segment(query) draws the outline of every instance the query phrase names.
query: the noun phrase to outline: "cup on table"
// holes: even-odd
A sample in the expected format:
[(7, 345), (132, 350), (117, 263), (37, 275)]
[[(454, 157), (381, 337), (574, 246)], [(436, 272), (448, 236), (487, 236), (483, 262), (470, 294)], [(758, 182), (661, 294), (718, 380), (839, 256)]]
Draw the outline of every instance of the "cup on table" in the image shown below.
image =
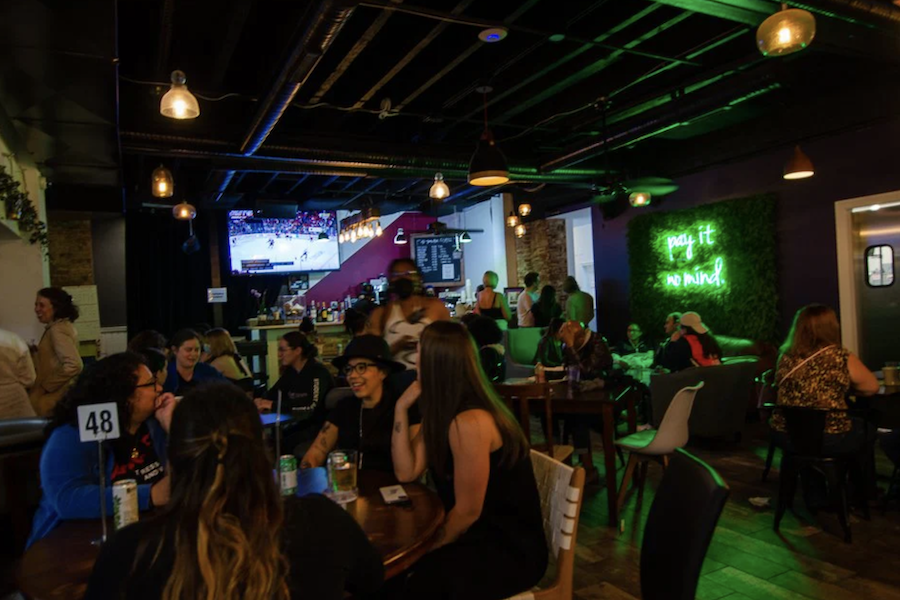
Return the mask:
[(358, 498), (357, 475), (357, 450), (335, 450), (328, 454), (326, 462), (328, 489), (328, 495), (335, 501), (341, 504), (352, 502)]
[(895, 365), (887, 364), (882, 369), (884, 384), (886, 386), (900, 386), (900, 368)]

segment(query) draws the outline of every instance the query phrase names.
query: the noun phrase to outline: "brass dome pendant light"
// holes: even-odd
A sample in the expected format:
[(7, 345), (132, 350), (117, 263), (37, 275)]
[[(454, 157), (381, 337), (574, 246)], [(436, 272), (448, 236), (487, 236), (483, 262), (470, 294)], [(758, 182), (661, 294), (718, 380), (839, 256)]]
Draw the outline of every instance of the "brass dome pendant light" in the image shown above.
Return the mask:
[(816, 22), (814, 17), (809, 11), (793, 8), (788, 8), (786, 4), (782, 4), (782, 9), (768, 17), (758, 28), (756, 36), (758, 50), (766, 57), (784, 56), (803, 50), (812, 42), (816, 32)]

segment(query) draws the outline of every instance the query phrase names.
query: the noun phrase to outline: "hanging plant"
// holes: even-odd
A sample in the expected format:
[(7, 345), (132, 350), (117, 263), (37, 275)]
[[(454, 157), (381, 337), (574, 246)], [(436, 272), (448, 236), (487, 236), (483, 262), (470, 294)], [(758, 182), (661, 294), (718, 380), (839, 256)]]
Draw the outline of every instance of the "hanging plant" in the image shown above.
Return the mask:
[(0, 201), (5, 202), (7, 218), (18, 221), (19, 232), (29, 235), (28, 240), (31, 244), (40, 244), (44, 252), (48, 251), (49, 238), (46, 224), (40, 220), (36, 210), (26, 193), (20, 189), (20, 184), (7, 172), (5, 167), (0, 166)]

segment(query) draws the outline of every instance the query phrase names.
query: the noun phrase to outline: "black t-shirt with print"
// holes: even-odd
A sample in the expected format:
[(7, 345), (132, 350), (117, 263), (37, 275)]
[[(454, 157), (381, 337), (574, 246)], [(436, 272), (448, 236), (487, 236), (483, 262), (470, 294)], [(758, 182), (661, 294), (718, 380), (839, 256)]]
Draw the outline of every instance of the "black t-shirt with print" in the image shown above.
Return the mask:
[(124, 430), (120, 438), (113, 442), (114, 463), (111, 481), (134, 479), (140, 484), (152, 484), (165, 476), (165, 468), (158, 458), (147, 423), (143, 423), (133, 435)]

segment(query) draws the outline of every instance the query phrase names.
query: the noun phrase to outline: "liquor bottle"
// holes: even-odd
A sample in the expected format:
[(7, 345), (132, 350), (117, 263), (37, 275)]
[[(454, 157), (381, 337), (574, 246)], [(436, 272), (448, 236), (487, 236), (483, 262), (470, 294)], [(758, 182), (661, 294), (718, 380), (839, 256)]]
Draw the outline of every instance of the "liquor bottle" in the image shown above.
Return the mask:
[(309, 315), (311, 321), (316, 322), (317, 318), (317, 311), (315, 301), (312, 301), (310, 310)]
[(332, 303), (332, 305), (328, 313), (328, 322), (335, 322), (337, 309), (336, 308), (336, 303)]

